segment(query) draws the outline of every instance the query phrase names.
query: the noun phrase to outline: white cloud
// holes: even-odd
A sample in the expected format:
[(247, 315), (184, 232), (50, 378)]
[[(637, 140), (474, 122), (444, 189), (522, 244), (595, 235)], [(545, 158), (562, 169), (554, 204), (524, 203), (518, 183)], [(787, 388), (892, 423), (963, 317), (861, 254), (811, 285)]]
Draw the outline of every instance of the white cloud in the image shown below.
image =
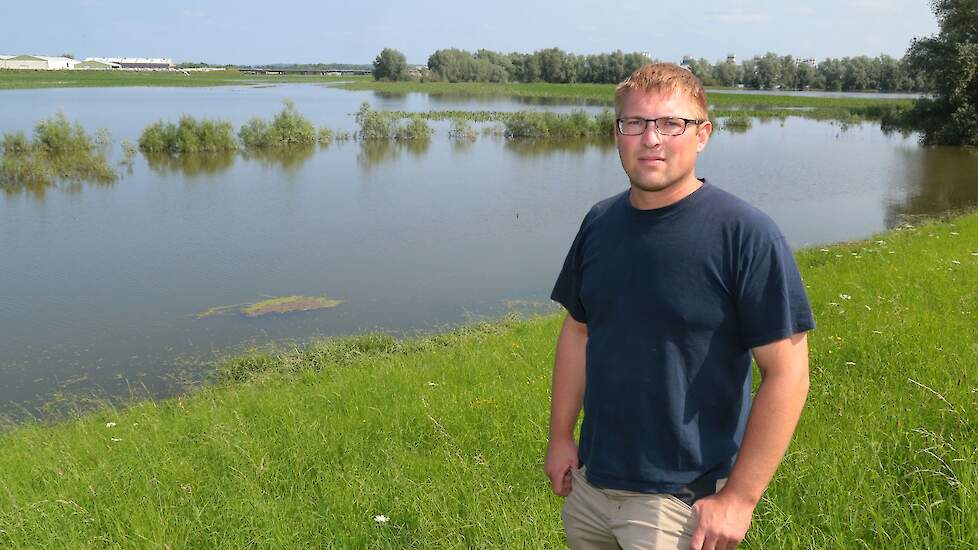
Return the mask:
[(208, 16), (205, 12), (197, 10), (183, 10), (182, 14), (184, 17), (197, 18), (202, 18)]

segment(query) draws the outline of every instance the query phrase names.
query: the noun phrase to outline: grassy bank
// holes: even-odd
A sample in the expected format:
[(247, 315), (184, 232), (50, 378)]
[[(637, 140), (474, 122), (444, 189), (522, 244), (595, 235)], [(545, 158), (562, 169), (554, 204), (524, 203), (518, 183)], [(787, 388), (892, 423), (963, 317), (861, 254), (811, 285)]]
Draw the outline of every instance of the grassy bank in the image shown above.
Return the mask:
[[(550, 369), (558, 316), (469, 327), (427, 338), (399, 342), (383, 335), (328, 342), (277, 355), (261, 354), (235, 359), (222, 367), (222, 382), (175, 400), (140, 403), (124, 411), (108, 410), (48, 426), (20, 426), (0, 434), (0, 547), (131, 547), (558, 548), (564, 544), (558, 515), (559, 499), (550, 493), (541, 468), (546, 436)], [(978, 346), (973, 338), (978, 321), (978, 213), (944, 222), (904, 228), (870, 240), (802, 251), (798, 257), (819, 326), (811, 336), (812, 388), (798, 434), (774, 482), (758, 508), (745, 548), (973, 548), (978, 540), (978, 414)]]
[(177, 71), (90, 71), (80, 70), (46, 71), (0, 70), (0, 89), (26, 89), (60, 87), (106, 87), (139, 86), (190, 87), (257, 84), (296, 83), (318, 83), (365, 80), (371, 77), (292, 75), (261, 75), (245, 74), (235, 70), (204, 72), (189, 71), (185, 73)]
[[(744, 111), (750, 116), (772, 116), (772, 110), (781, 116), (804, 116), (807, 112), (822, 118), (836, 118), (855, 115), (878, 119), (885, 111), (910, 107), (912, 99), (867, 98), (807, 97), (800, 96), (734, 93), (717, 90), (709, 90), (708, 95), (711, 110), (723, 112), (723, 117), (729, 111)], [(440, 95), (473, 96), (505, 96), (509, 97), (578, 100), (598, 104), (611, 105), (615, 86), (610, 84), (493, 83), (401, 82), (380, 82), (364, 79), (359, 81), (337, 84), (336, 87), (349, 90), (372, 90), (385, 93), (426, 93)]]

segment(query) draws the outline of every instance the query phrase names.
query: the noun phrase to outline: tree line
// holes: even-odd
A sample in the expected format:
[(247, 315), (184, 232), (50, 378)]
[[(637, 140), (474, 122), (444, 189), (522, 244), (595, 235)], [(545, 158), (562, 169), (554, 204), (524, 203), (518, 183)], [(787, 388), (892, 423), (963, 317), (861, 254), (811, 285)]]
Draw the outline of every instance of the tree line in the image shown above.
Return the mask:
[[(756, 56), (739, 64), (722, 60), (712, 63), (705, 59), (686, 58), (682, 62), (707, 86), (722, 86), (764, 89), (876, 90), (886, 92), (909, 91), (927, 91), (927, 81), (918, 73), (912, 72), (903, 60), (884, 55), (875, 57), (859, 56), (824, 60), (815, 66), (789, 55), (770, 53)], [(601, 54), (577, 55), (553, 47), (529, 53), (503, 53), (482, 49), (474, 53), (454, 48), (437, 50), (428, 57), (427, 66), (412, 78), (453, 82), (499, 82), (604, 83), (619, 83), (638, 67), (653, 61), (647, 54), (638, 52), (626, 53), (619, 51)], [(404, 55), (395, 49), (386, 48), (375, 58), (373, 74), (377, 80), (405, 80), (410, 78)]]

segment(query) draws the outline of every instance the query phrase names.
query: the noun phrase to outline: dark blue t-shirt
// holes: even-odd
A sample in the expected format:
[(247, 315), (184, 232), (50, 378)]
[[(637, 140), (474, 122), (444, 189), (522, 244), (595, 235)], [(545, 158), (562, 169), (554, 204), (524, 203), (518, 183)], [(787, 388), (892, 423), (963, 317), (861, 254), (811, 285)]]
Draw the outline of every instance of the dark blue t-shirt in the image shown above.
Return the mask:
[(597, 203), (586, 216), (566, 258), (551, 297), (588, 328), (584, 414), (579, 444), (579, 460), (587, 466), (588, 481), (600, 487), (645, 492), (673, 492), (697, 479), (718, 479), (728, 476), (744, 435), (751, 397), (751, 349), (814, 328), (813, 318), (794, 257), (780, 230), (768, 216), (738, 198), (705, 182), (698, 190), (670, 206), (644, 211), (630, 205), (628, 191)]

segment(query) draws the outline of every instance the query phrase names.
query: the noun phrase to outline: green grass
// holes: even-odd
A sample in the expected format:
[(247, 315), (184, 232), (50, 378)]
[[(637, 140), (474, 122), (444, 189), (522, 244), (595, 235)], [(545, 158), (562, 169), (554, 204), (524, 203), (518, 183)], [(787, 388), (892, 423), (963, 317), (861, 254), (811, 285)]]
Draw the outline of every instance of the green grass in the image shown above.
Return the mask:
[(329, 83), (366, 80), (371, 77), (351, 76), (257, 75), (243, 74), (236, 70), (205, 72), (189, 72), (189, 76), (181, 72), (117, 71), (86, 71), (82, 70), (62, 71), (40, 71), (0, 70), (0, 89), (22, 89), (60, 87), (108, 87), (131, 86), (197, 87), (234, 85), (292, 83)]
[[(547, 431), (549, 380), (559, 316), (506, 321), (401, 342), (382, 334), (322, 342), (280, 354), (257, 353), (226, 362), (218, 382), (183, 397), (86, 414), (50, 425), (21, 425), (0, 433), (0, 547), (94, 547), (560, 548), (564, 545), (558, 513), (560, 500), (551, 494), (541, 469)], [(869, 240), (801, 251), (798, 258), (819, 327), (811, 335), (811, 393), (797, 435), (780, 470), (759, 506), (745, 548), (973, 548), (978, 540), (978, 346), (973, 335), (978, 322), (978, 213), (941, 222), (908, 227)]]

